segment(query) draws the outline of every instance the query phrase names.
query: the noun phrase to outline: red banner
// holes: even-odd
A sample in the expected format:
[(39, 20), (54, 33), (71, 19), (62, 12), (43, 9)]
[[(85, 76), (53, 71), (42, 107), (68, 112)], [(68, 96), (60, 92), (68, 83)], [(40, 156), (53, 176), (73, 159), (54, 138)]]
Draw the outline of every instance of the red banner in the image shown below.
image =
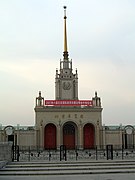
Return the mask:
[(48, 106), (92, 106), (93, 104), (92, 100), (45, 100), (45, 105)]

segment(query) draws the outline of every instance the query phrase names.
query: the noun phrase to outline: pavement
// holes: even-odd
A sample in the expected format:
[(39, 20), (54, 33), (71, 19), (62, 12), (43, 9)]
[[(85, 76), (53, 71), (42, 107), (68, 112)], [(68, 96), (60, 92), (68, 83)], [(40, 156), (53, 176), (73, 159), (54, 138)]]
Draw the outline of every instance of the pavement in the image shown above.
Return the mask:
[(41, 175), (35, 176), (0, 176), (0, 180), (135, 180), (135, 173), (131, 174), (115, 174), (111, 173), (113, 174), (107, 174), (93, 175), (89, 174), (91, 175), (71, 175), (65, 176), (65, 175), (49, 176), (50, 175), (44, 176), (39, 176)]

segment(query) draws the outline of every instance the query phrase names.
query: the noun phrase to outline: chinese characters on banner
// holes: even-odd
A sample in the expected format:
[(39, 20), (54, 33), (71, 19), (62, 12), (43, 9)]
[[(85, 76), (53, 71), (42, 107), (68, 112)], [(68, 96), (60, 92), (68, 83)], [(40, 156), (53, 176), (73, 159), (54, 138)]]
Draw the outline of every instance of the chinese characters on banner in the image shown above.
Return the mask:
[(92, 106), (93, 105), (92, 100), (45, 100), (45, 105), (48, 106)]

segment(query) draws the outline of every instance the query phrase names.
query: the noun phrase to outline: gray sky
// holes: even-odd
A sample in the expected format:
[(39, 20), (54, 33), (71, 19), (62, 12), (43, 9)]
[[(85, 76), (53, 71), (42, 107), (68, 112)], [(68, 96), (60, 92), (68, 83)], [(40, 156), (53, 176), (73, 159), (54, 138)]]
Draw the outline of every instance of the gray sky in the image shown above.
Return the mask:
[(34, 125), (35, 114), (34, 113), (35, 99), (38, 95), (38, 91), (42, 90), (42, 95), (47, 99), (55, 99), (55, 74), (56, 68), (59, 68), (59, 61), (63, 53), (63, 6), (67, 4), (67, 23), (69, 56), (73, 61), (73, 70), (78, 69), (79, 79), (79, 99), (92, 99), (96, 90), (102, 101), (103, 111), (103, 124), (109, 125), (130, 124), (135, 125), (135, 49), (135, 0), (85, 0), (81, 1), (77, 0), (0, 0), (0, 82), (1, 86), (0, 91), (0, 123), (4, 125), (14, 125), (18, 124), (23, 125)]

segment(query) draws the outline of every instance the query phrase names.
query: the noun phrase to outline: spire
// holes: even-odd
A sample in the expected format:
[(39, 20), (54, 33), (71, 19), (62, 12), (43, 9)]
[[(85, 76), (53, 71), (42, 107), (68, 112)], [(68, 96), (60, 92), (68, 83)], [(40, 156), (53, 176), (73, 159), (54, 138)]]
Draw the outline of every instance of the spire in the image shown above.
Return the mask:
[(66, 22), (67, 17), (66, 16), (66, 8), (68, 7), (64, 6), (63, 9), (64, 7), (64, 50), (63, 55), (65, 60), (68, 60), (68, 51), (67, 48), (68, 50), (67, 45), (67, 35)]
[(67, 20), (66, 13), (66, 6), (64, 6), (64, 52), (67, 52), (67, 37), (66, 24), (66, 18)]

